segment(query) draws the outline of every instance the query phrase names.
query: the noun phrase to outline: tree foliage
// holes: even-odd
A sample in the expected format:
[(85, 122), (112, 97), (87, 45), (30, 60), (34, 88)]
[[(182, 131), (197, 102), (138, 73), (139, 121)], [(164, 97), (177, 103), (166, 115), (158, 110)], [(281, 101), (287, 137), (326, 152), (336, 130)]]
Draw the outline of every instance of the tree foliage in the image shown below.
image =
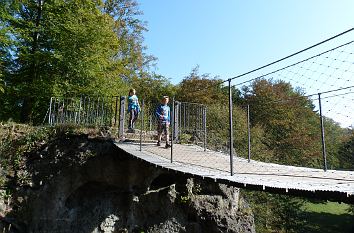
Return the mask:
[(195, 66), (197, 67), (193, 68), (189, 75), (184, 78), (180, 83), (177, 88), (176, 98), (184, 102), (192, 102), (196, 103), (209, 104), (224, 101), (225, 103), (225, 98), (228, 98), (222, 90), (220, 85), (221, 81), (220, 79), (217, 79), (217, 77), (211, 78), (209, 74), (205, 74), (199, 75), (199, 66)]
[(307, 97), (303, 96), (300, 90), (296, 90), (288, 83), (282, 81), (262, 80), (257, 80), (251, 86), (243, 90), (246, 102), (250, 105), (250, 112), (252, 125), (261, 125), (267, 133), (266, 136), (272, 143), (267, 146), (271, 149), (275, 151), (276, 156), (275, 161), (297, 165), (317, 165), (321, 155), (319, 118), (317, 114), (313, 111), (314, 109), (313, 105)]
[(354, 170), (354, 132), (352, 129), (348, 134), (348, 139), (342, 143), (341, 144), (339, 147), (338, 152), (339, 168), (349, 170)]
[(147, 74), (140, 78), (133, 78), (131, 84), (131, 86), (135, 89), (136, 89), (138, 95), (140, 99), (142, 99), (148, 104), (154, 104), (159, 103), (162, 97), (165, 96), (169, 96), (172, 100), (172, 98), (175, 94), (175, 87), (170, 83), (168, 79), (160, 75), (153, 73), (151, 75)]
[(302, 232), (306, 232), (306, 219), (303, 212), (301, 208), (305, 201), (305, 200), (300, 198), (276, 194), (271, 194), (263, 192), (251, 191), (244, 191), (244, 193), (253, 210), (255, 214), (256, 232), (285, 232), (289, 233)]
[(125, 82), (143, 72), (153, 58), (144, 54), (143, 39), (142, 34), (146, 29), (143, 22), (138, 19), (139, 13), (135, 0), (116, 0), (104, 1), (82, 0), (49, 0), (45, 1), (37, 0), (23, 0), (17, 1), (11, 0), (6, 2), (1, 11), (0, 26), (4, 33), (0, 32), (0, 40), (10, 40), (0, 52), (4, 50), (9, 54), (8, 64), (2, 55), (1, 65), (5, 65), (3, 78), (6, 85), (6, 92), (1, 104), (4, 106), (0, 118), (5, 119), (11, 117), (25, 121), (39, 122), (44, 117), (50, 95), (104, 95), (108, 96), (120, 94), (127, 90)]

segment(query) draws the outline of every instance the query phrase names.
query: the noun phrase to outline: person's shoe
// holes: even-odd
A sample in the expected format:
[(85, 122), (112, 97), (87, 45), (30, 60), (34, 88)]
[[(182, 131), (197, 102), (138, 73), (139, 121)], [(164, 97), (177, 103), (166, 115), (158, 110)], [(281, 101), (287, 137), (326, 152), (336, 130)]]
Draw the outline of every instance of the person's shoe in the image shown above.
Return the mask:
[(159, 141), (157, 142), (157, 146), (160, 146), (161, 145)]
[(166, 144), (165, 147), (166, 149), (171, 147), (171, 145), (170, 144)]

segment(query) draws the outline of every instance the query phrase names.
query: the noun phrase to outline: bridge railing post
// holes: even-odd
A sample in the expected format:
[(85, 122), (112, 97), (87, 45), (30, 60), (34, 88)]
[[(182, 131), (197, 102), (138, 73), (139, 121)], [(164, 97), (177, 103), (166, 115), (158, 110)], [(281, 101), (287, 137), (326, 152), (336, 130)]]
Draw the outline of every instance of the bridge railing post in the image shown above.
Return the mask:
[(203, 106), (203, 122), (204, 138), (203, 142), (204, 146), (204, 151), (206, 151), (207, 145), (207, 125), (206, 121), (207, 107), (205, 106)]
[(171, 148), (170, 159), (172, 164), (173, 160), (173, 155), (174, 135), (175, 119), (175, 99), (173, 96), (172, 103), (171, 107), (172, 105), (171, 118), (171, 131), (172, 129), (171, 136)]
[(81, 115), (82, 101), (82, 96), (80, 96), (79, 104), (78, 115), (78, 125), (81, 125)]
[(318, 93), (319, 106), (320, 118), (321, 136), (322, 147), (323, 163), (323, 167), (324, 171), (327, 171), (327, 165), (326, 152), (325, 135), (325, 131), (324, 127), (322, 111), (321, 98), (321, 93)]
[(232, 177), (234, 173), (233, 168), (233, 114), (232, 97), (231, 80), (231, 79), (228, 80), (229, 90), (229, 142), (230, 166), (230, 174)]
[(176, 100), (173, 108), (174, 110), (174, 116), (175, 120), (174, 123), (174, 127), (173, 132), (174, 132), (172, 136), (175, 141), (178, 141), (179, 139), (179, 116), (180, 106), (180, 102), (177, 101)]
[(51, 127), (52, 125), (52, 111), (53, 97), (51, 97), (50, 100), (49, 112), (48, 119), (48, 123)]
[(247, 108), (247, 119), (248, 135), (248, 162), (250, 162), (251, 158), (251, 137), (250, 122), (250, 107), (248, 103)]
[(119, 138), (123, 138), (124, 136), (124, 130), (125, 114), (125, 104), (126, 98), (125, 96), (121, 96), (120, 99), (120, 105), (119, 122), (119, 129), (118, 134)]
[(142, 100), (141, 111), (141, 115), (140, 120), (141, 118), (140, 122), (141, 121), (140, 138), (140, 151), (142, 151), (142, 136), (144, 128), (144, 100)]
[(117, 120), (118, 106), (118, 96), (115, 96), (115, 106), (114, 121), (114, 126), (116, 126)]

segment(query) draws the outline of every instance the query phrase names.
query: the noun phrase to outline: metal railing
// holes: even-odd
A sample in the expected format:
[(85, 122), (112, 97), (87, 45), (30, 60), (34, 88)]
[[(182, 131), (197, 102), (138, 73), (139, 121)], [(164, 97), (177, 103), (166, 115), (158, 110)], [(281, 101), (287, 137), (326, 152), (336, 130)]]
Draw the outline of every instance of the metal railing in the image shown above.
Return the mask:
[(65, 124), (82, 125), (86, 126), (95, 125), (99, 126), (114, 125), (117, 123), (118, 105), (118, 96), (106, 97), (101, 97), (84, 96), (80, 97), (51, 97), (50, 100), (48, 114), (48, 124), (52, 126), (54, 125)]
[[(178, 162), (188, 163), (192, 155), (188, 148), (194, 145), (204, 152), (215, 151), (224, 155), (222, 159), (224, 164), (228, 154), (229, 167), (220, 170), (228, 170), (232, 176), (236, 171), (234, 167), (235, 158), (244, 158), (249, 162), (256, 160), (265, 162), (310, 167), (305, 161), (308, 156), (313, 156), (319, 163), (322, 154), (322, 167), (325, 172), (328, 168), (327, 149), (325, 144), (330, 143), (328, 147), (333, 148), (333, 140), (328, 137), (325, 132), (326, 124), (323, 112), (328, 110), (328, 103), (338, 90), (332, 92), (320, 93), (316, 95), (305, 97), (312, 102), (318, 101), (319, 108), (312, 116), (317, 123), (312, 126), (317, 127), (317, 135), (309, 135), (305, 129), (299, 132), (298, 138), (290, 138), (304, 147), (294, 146), (285, 143), (279, 147), (284, 159), (269, 152), (276, 147), (263, 142), (255, 142), (260, 139), (259, 134), (260, 127), (254, 124), (251, 119), (254, 119), (254, 107), (250, 104), (239, 106), (233, 105), (233, 96), (229, 93), (229, 106), (215, 105), (206, 106), (202, 104), (183, 102), (173, 99), (170, 104), (171, 114), (171, 120), (169, 129), (171, 148), (169, 158), (171, 162), (175, 162), (174, 154), (179, 153)], [(140, 104), (141, 108), (134, 130), (127, 129), (129, 116), (126, 96), (116, 96), (108, 98), (87, 96), (74, 98), (52, 97), (50, 101), (49, 115), (48, 120), (49, 125), (70, 124), (88, 126), (108, 126), (117, 128), (118, 137), (121, 141), (138, 142), (142, 151), (157, 142), (157, 130), (158, 120), (155, 113), (159, 103), (144, 103), (143, 99)], [(286, 133), (286, 129), (276, 132), (272, 132), (274, 139), (268, 143), (275, 145), (283, 143), (281, 141)], [(306, 154), (306, 143), (310, 139), (316, 143), (307, 146), (315, 146), (316, 155)], [(211, 167), (217, 163), (214, 158), (205, 156), (202, 166)], [(296, 101), (296, 99), (279, 100), (275, 105), (288, 105), (290, 101)], [(291, 154), (295, 154), (299, 156), (293, 163), (285, 163), (291, 159), (285, 157)], [(324, 97), (327, 108), (323, 109), (322, 101)], [(299, 127), (295, 121), (290, 127)], [(334, 152), (330, 150), (332, 158)], [(184, 148), (178, 145), (189, 146)], [(259, 149), (259, 145), (264, 146)], [(335, 168), (331, 164), (330, 168)], [(316, 167), (320, 166), (318, 162)]]

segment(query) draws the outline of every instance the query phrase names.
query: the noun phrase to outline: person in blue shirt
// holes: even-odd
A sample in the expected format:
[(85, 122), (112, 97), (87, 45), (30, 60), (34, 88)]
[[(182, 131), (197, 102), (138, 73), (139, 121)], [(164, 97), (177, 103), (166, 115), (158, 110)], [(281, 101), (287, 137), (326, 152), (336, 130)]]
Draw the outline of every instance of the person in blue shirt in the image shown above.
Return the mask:
[(170, 115), (170, 107), (168, 106), (169, 98), (168, 96), (164, 96), (161, 101), (161, 103), (157, 108), (155, 113), (157, 117), (158, 121), (158, 129), (157, 127), (158, 135), (158, 139), (157, 146), (159, 146), (161, 145), (162, 133), (164, 133), (166, 137), (166, 143), (165, 148), (169, 148), (170, 147), (169, 140), (169, 135)]
[(138, 101), (138, 97), (136, 95), (136, 90), (134, 89), (130, 89), (128, 99), (128, 111), (130, 114), (128, 130), (134, 130), (134, 124), (138, 117), (140, 110), (140, 106)]

